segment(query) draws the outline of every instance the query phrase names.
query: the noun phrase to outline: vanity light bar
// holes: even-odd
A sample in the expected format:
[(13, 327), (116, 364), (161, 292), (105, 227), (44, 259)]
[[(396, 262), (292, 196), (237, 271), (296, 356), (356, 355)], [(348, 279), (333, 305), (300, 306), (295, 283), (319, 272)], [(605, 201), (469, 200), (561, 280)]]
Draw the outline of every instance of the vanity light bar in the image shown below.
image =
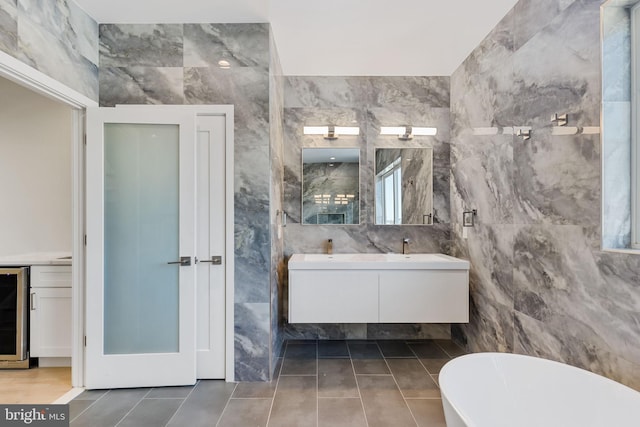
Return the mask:
[(359, 135), (360, 131), (359, 127), (353, 127), (331, 126), (303, 126), (303, 135), (323, 135), (329, 138), (335, 138), (341, 135), (351, 135), (355, 136)]
[(552, 135), (557, 136), (575, 135), (584, 134), (600, 134), (600, 127), (577, 127), (557, 126), (553, 126), (552, 129)]
[(355, 136), (359, 135), (360, 130), (359, 127), (341, 127), (337, 126), (336, 128), (335, 126), (335, 132), (336, 134), (345, 135), (351, 135)]
[(382, 135), (395, 135), (401, 138), (405, 139), (409, 139), (413, 136), (435, 136), (437, 133), (437, 128), (431, 127), (414, 127), (410, 126), (390, 127), (386, 127), (382, 126), (380, 133)]
[(304, 126), (303, 131), (304, 135), (324, 135), (328, 133), (328, 126)]
[(406, 127), (402, 126), (400, 127), (381, 127), (380, 135), (404, 135), (406, 132)]
[(435, 136), (437, 133), (437, 128), (429, 127), (414, 127), (411, 129), (413, 135), (424, 136)]

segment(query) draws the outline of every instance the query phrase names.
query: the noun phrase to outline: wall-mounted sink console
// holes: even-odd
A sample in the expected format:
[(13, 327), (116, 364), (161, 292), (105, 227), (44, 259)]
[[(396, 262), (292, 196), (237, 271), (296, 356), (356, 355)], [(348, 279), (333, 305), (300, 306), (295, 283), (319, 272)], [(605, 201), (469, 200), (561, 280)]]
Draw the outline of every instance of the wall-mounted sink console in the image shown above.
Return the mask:
[(465, 323), (469, 321), (469, 261), (441, 254), (293, 254), (289, 261), (289, 323)]

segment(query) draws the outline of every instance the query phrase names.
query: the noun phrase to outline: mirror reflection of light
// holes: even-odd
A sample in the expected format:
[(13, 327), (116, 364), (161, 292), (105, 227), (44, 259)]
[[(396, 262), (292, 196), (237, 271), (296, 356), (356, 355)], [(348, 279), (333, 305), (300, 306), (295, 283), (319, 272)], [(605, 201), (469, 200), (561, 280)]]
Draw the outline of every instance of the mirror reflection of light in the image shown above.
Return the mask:
[(342, 127), (336, 126), (335, 128), (335, 132), (339, 135), (359, 135), (359, 127)]

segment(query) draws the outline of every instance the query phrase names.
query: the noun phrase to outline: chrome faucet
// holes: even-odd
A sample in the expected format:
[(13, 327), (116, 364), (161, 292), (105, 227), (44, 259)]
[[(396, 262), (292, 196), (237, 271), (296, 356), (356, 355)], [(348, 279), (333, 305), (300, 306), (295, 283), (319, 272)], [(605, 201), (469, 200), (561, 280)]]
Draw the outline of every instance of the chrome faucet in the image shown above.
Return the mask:
[(408, 238), (404, 238), (402, 244), (403, 242), (402, 253), (404, 254), (408, 254), (409, 252), (409, 244), (410, 240)]
[(333, 252), (333, 241), (330, 237), (327, 241), (327, 254), (332, 254)]

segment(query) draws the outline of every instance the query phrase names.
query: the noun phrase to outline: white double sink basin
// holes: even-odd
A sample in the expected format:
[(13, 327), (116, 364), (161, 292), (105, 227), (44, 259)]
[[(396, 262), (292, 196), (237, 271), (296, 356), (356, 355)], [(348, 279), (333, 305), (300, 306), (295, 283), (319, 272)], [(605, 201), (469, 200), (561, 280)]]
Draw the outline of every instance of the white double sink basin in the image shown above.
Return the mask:
[(392, 253), (356, 253), (352, 254), (293, 254), (288, 263), (289, 270), (325, 269), (329, 270), (342, 269), (374, 269), (378, 270), (397, 269), (422, 269), (445, 270), (469, 270), (469, 261), (442, 254), (430, 253), (402, 254)]

